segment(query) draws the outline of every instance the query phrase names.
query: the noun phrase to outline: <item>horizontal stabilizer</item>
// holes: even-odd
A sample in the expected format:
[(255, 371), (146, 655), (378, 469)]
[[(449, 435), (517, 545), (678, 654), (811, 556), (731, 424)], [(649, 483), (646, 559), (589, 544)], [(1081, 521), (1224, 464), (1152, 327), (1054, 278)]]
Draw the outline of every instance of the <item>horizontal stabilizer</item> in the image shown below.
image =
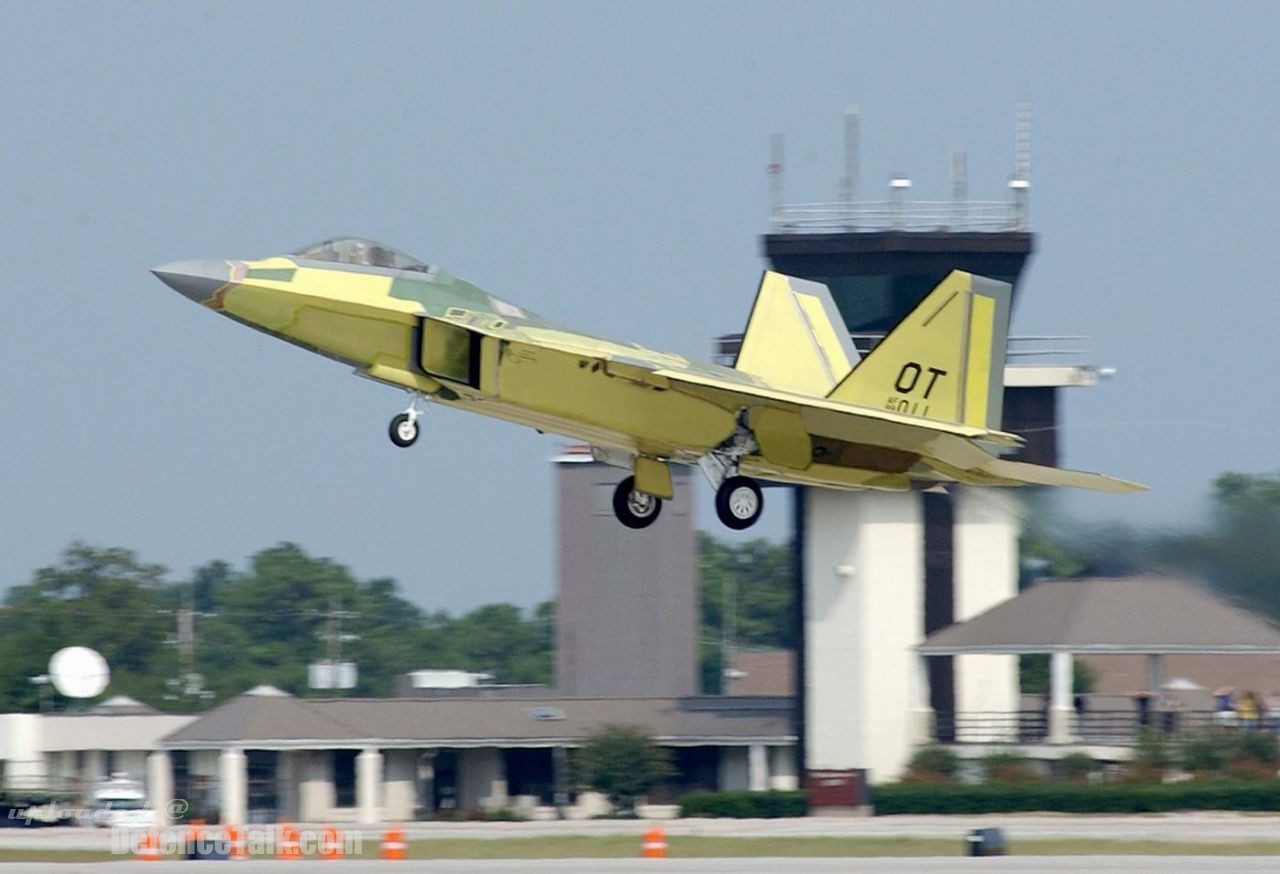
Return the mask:
[(1003, 459), (994, 459), (980, 468), (986, 473), (1023, 484), (1081, 488), (1096, 491), (1117, 494), (1124, 494), (1145, 491), (1147, 487), (1136, 483), (1100, 474), (1052, 467)]
[(858, 360), (858, 354), (827, 287), (819, 283), (790, 277), (767, 270), (763, 275), (734, 367), (738, 370), (761, 378), (773, 387), (819, 397), (823, 397), (847, 375)]
[(932, 420), (998, 431), (1002, 423), (1003, 380), (1011, 295), (1011, 285), (953, 270), (877, 345), (829, 395), (830, 399)]

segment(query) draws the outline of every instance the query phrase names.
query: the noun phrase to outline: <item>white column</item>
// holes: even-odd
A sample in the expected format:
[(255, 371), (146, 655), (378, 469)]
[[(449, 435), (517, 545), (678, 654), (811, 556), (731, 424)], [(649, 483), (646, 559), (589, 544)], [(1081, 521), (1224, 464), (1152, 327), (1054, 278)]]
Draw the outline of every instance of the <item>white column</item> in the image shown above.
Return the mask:
[(766, 791), (769, 787), (769, 772), (768, 749), (764, 744), (753, 744), (749, 746), (748, 757), (748, 787), (750, 791)]
[(296, 751), (279, 751), (276, 756), (277, 819), (281, 821), (296, 821), (299, 815), (300, 779), (297, 757), (302, 754)]
[(770, 789), (777, 790), (796, 790), (799, 785), (796, 762), (795, 747), (788, 745), (771, 747)]
[(240, 748), (226, 748), (221, 754), (219, 760), (220, 795), (221, 803), (221, 823), (225, 825), (244, 825), (247, 818), (247, 758)]
[[(951, 489), (954, 515), (954, 556), (953, 560), (954, 616), (956, 622), (966, 621), (1017, 595), (1018, 591), (1018, 541), (1021, 529), (1021, 500), (1015, 490), (958, 486)], [(1013, 655), (970, 654), (954, 656), (956, 713), (1015, 713), (1019, 708), (1018, 658)], [(1006, 740), (1002, 735), (984, 738), (971, 734), (967, 740)]]
[(874, 783), (898, 778), (912, 753), (914, 708), (909, 679), (917, 657), (912, 648), (922, 640), (924, 578), (922, 508), (919, 493), (847, 492), (817, 488), (806, 490), (805, 586), (806, 764), (809, 769), (867, 768)]
[(1055, 652), (1051, 655), (1050, 676), (1050, 699), (1048, 737), (1049, 743), (1073, 743), (1075, 739), (1072, 722), (1074, 717), (1073, 698), (1073, 658), (1070, 652)]
[(109, 776), (106, 770), (106, 757), (103, 750), (86, 750), (83, 778), (89, 783), (104, 779)]
[(380, 803), (383, 786), (383, 757), (376, 748), (365, 748), (356, 757), (356, 792), (358, 812), (358, 821), (363, 824), (377, 823), (381, 817)]
[(1150, 654), (1146, 656), (1147, 678), (1147, 690), (1157, 697), (1160, 693), (1160, 689), (1163, 684), (1163, 671), (1162, 656), (1158, 654)]
[(296, 767), (299, 781), (299, 802), (298, 817), (301, 822), (322, 822), (330, 818), (335, 798), (335, 793), (332, 776), (330, 755), (328, 751), (297, 751)]
[(173, 798), (173, 782), (170, 756), (167, 751), (160, 750), (150, 753), (147, 760), (147, 783), (148, 807), (154, 812), (157, 824), (162, 827), (170, 825), (170, 802)]
[(749, 752), (747, 748), (740, 746), (720, 746), (717, 773), (717, 789), (721, 791), (748, 791), (751, 787)]
[(911, 669), (909, 679), (913, 701), (912, 740), (916, 745), (927, 745), (933, 743), (935, 738), (935, 714), (930, 702), (930, 693), (927, 666), (927, 656), (917, 656)]
[(417, 804), (416, 781), (416, 762), (418, 750), (388, 750), (384, 755), (383, 804), (383, 817), (390, 822), (403, 822), (413, 818)]
[(494, 748), (477, 748), (458, 751), (458, 781), (459, 805), (464, 810), (478, 809), (492, 810), (504, 808), (509, 802), (507, 791), (507, 782), (502, 750)]

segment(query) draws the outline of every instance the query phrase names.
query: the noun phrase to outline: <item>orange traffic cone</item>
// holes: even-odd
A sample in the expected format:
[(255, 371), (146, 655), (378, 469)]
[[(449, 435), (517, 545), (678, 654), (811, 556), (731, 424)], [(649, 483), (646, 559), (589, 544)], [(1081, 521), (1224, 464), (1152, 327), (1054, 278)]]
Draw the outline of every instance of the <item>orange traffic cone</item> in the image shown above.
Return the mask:
[(384, 860), (407, 860), (407, 845), (405, 831), (398, 825), (392, 824), (384, 832), (382, 836), (379, 857)]
[(343, 855), (340, 831), (332, 826), (326, 826), (321, 832), (318, 851), (319, 858), (327, 860), (341, 859)]
[(288, 822), (283, 822), (278, 829), (278, 842), (276, 858), (286, 860), (299, 860), (303, 858), (300, 842), (300, 834), (297, 827)]
[(655, 827), (645, 832), (642, 839), (641, 854), (642, 858), (666, 858), (668, 854), (668, 844), (664, 829), (660, 827)]
[(159, 835), (157, 831), (152, 830), (147, 832), (143, 836), (139, 847), (136, 856), (139, 860), (152, 862), (161, 861), (162, 857), (159, 845)]

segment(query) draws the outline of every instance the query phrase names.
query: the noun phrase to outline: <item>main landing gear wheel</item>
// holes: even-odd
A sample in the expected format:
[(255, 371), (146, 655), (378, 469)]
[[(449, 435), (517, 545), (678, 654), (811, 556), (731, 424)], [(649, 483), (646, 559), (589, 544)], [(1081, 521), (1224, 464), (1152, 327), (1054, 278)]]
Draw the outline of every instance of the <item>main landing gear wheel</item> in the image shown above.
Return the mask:
[(419, 437), (419, 429), (416, 416), (409, 412), (404, 412), (395, 416), (391, 421), (389, 427), (389, 437), (396, 446), (406, 448), (413, 445)]
[(745, 476), (733, 476), (725, 479), (716, 492), (715, 505), (718, 517), (725, 526), (735, 530), (743, 530), (753, 525), (759, 518), (763, 510), (763, 496), (760, 488), (754, 480)]
[(635, 490), (635, 476), (630, 476), (618, 483), (613, 496), (613, 507), (616, 517), (624, 526), (634, 529), (642, 529), (648, 527), (659, 517), (663, 500), (648, 493)]

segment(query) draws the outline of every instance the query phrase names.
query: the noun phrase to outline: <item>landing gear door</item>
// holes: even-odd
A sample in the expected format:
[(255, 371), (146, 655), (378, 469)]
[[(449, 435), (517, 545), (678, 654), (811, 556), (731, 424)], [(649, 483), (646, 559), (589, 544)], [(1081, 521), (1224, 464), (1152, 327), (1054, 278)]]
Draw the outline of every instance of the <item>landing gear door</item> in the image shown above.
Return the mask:
[(427, 317), (421, 322), (418, 364), (428, 375), (492, 394), (496, 389), (494, 375), (498, 340), (472, 330), (467, 327)]

